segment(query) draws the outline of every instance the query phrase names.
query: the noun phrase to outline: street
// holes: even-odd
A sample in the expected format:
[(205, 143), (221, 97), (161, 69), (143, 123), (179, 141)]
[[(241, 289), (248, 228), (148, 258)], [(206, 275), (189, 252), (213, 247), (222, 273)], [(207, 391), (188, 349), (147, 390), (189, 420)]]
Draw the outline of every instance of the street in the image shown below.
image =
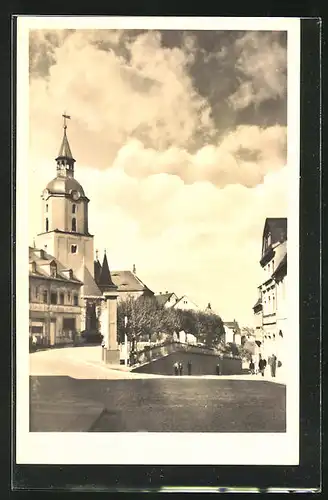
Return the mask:
[[(96, 351), (91, 348), (81, 348), (80, 352), (69, 349), (54, 350), (31, 354), (31, 431), (59, 431), (61, 407), (67, 406), (62, 412), (67, 419), (68, 407), (70, 412), (76, 407), (76, 413), (83, 412), (83, 407), (95, 408), (93, 421), (90, 416), (84, 422), (84, 427), (78, 427), (77, 420), (81, 421), (81, 416), (77, 415), (68, 426), (70, 431), (127, 432), (285, 432), (285, 405), (286, 391), (284, 385), (249, 376), (239, 377), (165, 377), (142, 374), (136, 374), (108, 368), (97, 364), (96, 355), (92, 361), (87, 361), (90, 356), (87, 350), (93, 355)], [(40, 403), (48, 409), (37, 417)], [(63, 424), (60, 430), (65, 430)]]

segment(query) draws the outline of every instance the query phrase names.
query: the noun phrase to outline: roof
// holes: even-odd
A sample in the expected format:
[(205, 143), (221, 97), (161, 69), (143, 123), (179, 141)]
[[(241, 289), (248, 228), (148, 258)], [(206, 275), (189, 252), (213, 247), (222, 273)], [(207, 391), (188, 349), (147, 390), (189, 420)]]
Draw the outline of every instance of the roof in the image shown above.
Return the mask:
[[(68, 269), (64, 266), (54, 257), (46, 252), (45, 250), (31, 247), (29, 247), (29, 262), (30, 264), (34, 262), (36, 267), (34, 271), (29, 269), (29, 276), (37, 278), (37, 277), (42, 278), (73, 283), (81, 285), (83, 284), (81, 280), (73, 273), (72, 278), (71, 278), (64, 272)], [(50, 264), (55, 263), (57, 267), (57, 272), (56, 277), (52, 277), (50, 271)], [(37, 254), (41, 253), (41, 255)]]
[(96, 283), (90, 272), (84, 264), (80, 268), (79, 272), (79, 276), (80, 276), (83, 283), (83, 296), (88, 297), (99, 297), (103, 295)]
[(174, 305), (173, 307), (175, 307), (179, 305), (179, 303), (183, 300), (181, 299), (186, 299), (191, 303), (198, 308), (198, 305), (190, 299), (185, 295), (181, 296), (183, 297), (180, 297)]
[(262, 301), (261, 298), (258, 298), (258, 299), (254, 306), (253, 305), (253, 309), (257, 308), (259, 305), (262, 305)]
[(286, 240), (287, 238), (287, 218), (267, 218), (265, 224), (264, 229), (264, 233), (266, 233), (268, 229), (269, 229), (271, 233), (272, 243), (273, 243), (277, 242), (282, 240), (280, 239)]
[(73, 191), (77, 191), (82, 197), (85, 197), (85, 193), (82, 187), (78, 181), (73, 177), (64, 177), (59, 175), (53, 179), (47, 184), (46, 189), (52, 194), (69, 194)]
[(287, 268), (287, 252), (286, 252), (275, 270), (272, 276), (274, 277), (280, 272), (285, 268), (283, 267)]
[(240, 331), (240, 328), (238, 322), (234, 320), (235, 321), (229, 322), (225, 322), (223, 323), (227, 328), (234, 329), (238, 331)]
[(72, 154), (68, 140), (66, 133), (66, 128), (64, 128), (64, 133), (63, 138), (57, 158), (64, 158), (68, 159), (73, 160), (75, 161), (72, 155)]
[(101, 265), (98, 259), (94, 261), (94, 275), (96, 283), (100, 282), (99, 281), (101, 270)]
[(130, 271), (112, 271), (111, 275), (113, 283), (118, 287), (118, 291), (121, 292), (125, 291), (128, 292), (135, 292), (140, 291), (153, 293), (139, 278)]
[(159, 294), (155, 295), (155, 297), (157, 301), (160, 306), (164, 306), (166, 303), (174, 294), (172, 291), (171, 293), (169, 293)]
[(116, 288), (116, 286), (113, 282), (111, 276), (110, 270), (109, 269), (107, 257), (105, 252), (103, 260), (103, 264), (100, 267), (99, 271), (100, 271), (98, 282), (99, 287), (102, 289), (112, 288)]

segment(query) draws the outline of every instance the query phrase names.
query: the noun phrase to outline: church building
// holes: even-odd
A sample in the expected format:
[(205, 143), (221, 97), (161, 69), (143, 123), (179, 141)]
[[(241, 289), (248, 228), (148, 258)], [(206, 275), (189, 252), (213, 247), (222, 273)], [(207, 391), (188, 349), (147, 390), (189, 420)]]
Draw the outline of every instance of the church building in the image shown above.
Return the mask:
[[(47, 282), (48, 298), (57, 295), (58, 283), (66, 289), (58, 292), (58, 302), (52, 303), (51, 314), (46, 307), (46, 303), (43, 303), (44, 314), (44, 326), (39, 322), (30, 327), (30, 337), (35, 329), (46, 332), (45, 342), (51, 345), (70, 341), (74, 332), (74, 337), (85, 330), (92, 332), (103, 332), (102, 321), (107, 322), (106, 299), (109, 295), (123, 297), (129, 294), (137, 295), (154, 295), (137, 277), (135, 271), (113, 271), (113, 279), (109, 269), (106, 252), (101, 265), (96, 254), (94, 259), (94, 236), (89, 232), (88, 217), (89, 199), (80, 183), (75, 178), (75, 160), (72, 154), (67, 135), (66, 115), (64, 115), (63, 139), (56, 160), (56, 176), (50, 181), (42, 192), (41, 231), (35, 238), (35, 248), (30, 250), (30, 289), (37, 290), (36, 280)], [(66, 319), (66, 323), (69, 327), (63, 327), (63, 315), (65, 307), (70, 307), (70, 320)], [(40, 306), (32, 305), (30, 300), (30, 324)], [(74, 290), (74, 302), (70, 303), (69, 298), (71, 297), (69, 289)], [(47, 271), (52, 264), (59, 272)]]

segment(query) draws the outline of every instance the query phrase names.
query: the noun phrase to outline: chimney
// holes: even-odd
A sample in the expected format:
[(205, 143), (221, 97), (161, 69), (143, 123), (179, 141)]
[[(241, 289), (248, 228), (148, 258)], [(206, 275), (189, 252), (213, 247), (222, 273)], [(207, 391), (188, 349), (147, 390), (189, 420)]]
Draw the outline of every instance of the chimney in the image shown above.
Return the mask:
[(133, 272), (132, 270), (133, 274), (136, 274), (136, 267), (134, 263), (133, 265)]

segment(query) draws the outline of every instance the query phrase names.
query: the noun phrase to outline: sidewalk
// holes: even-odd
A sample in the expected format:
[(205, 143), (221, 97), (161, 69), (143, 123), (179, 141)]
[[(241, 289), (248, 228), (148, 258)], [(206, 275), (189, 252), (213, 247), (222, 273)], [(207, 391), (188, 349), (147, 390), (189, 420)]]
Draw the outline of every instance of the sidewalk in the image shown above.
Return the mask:
[(135, 379), (148, 378), (177, 379), (205, 379), (228, 380), (236, 380), (259, 381), (263, 381), (281, 384), (286, 383), (281, 378), (277, 377), (274, 378), (269, 375), (262, 376), (258, 375), (245, 374), (231, 375), (187, 375), (177, 376), (173, 375), (153, 374), (136, 372), (132, 372), (130, 368), (123, 365), (107, 365), (101, 361), (85, 361), (83, 362), (91, 366), (97, 367), (103, 371), (108, 371), (108, 375), (112, 371), (116, 372), (115, 378), (131, 378)]

